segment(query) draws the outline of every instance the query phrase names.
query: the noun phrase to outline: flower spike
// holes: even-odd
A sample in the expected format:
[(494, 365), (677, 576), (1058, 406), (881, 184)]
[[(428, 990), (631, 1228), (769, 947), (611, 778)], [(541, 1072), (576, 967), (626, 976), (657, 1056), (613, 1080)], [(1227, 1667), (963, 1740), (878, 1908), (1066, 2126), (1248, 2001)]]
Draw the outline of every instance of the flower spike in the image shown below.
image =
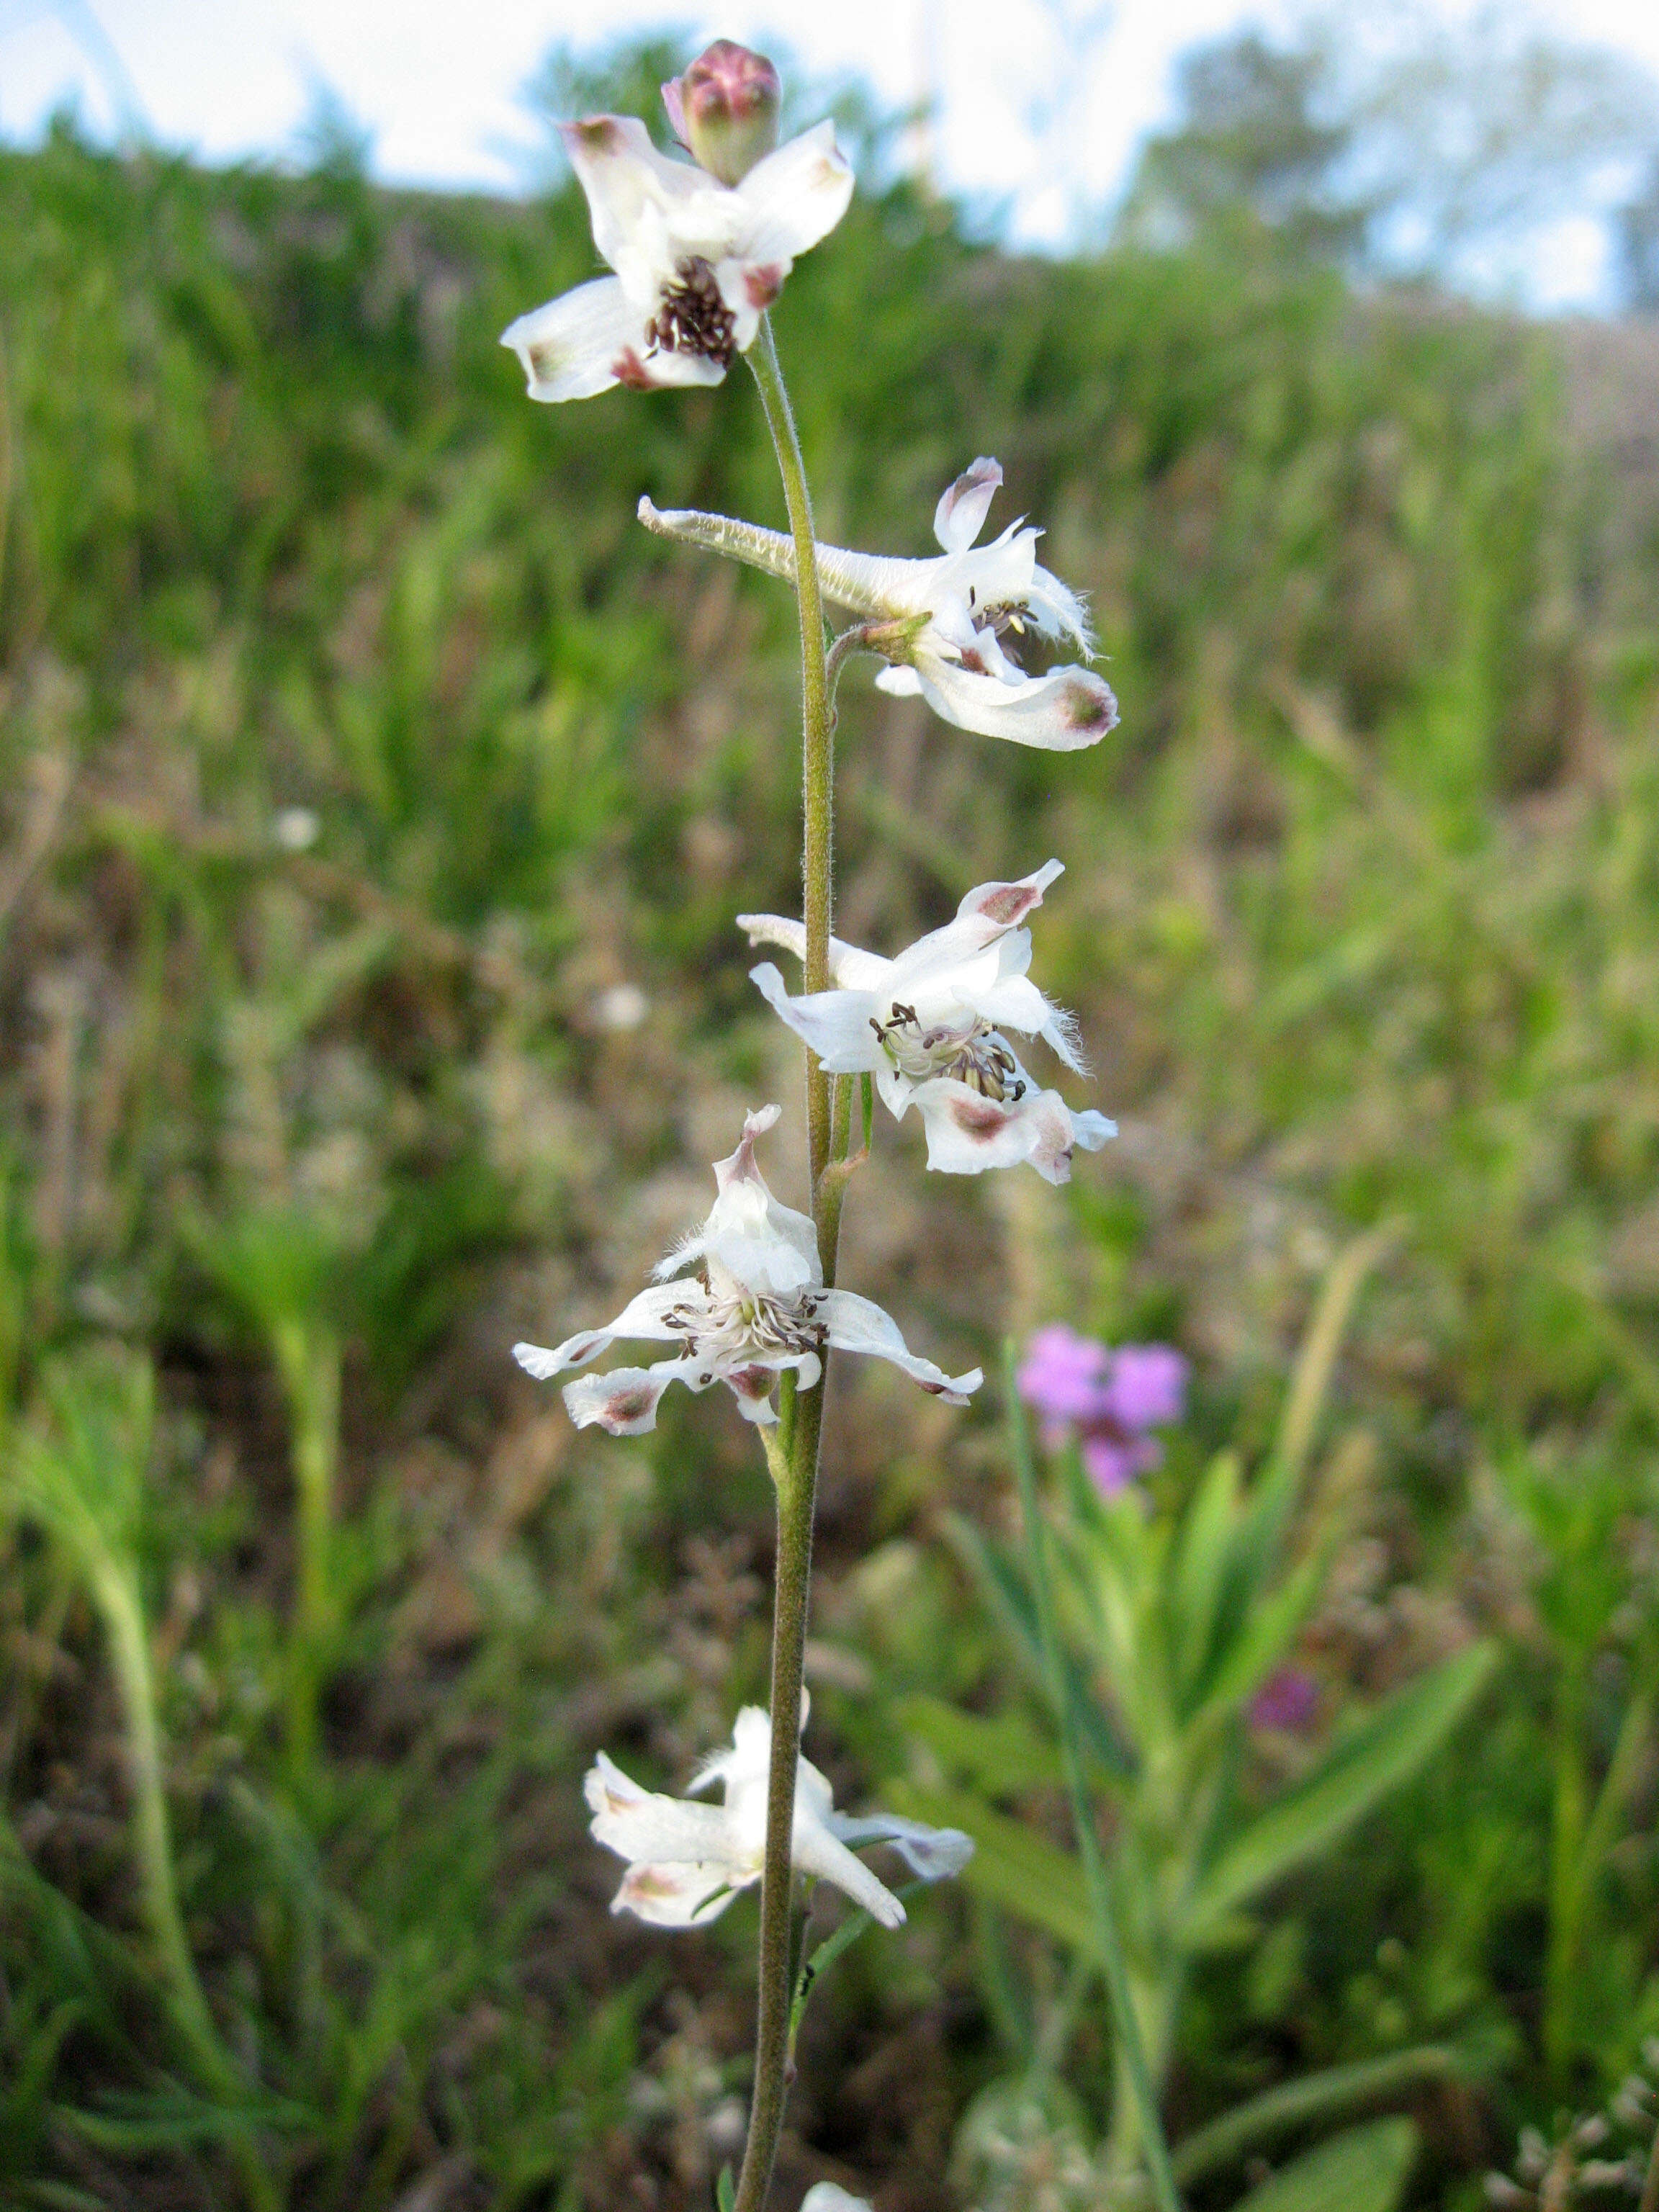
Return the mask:
[[(1091, 659), (1094, 644), (1082, 600), (1036, 561), (1036, 528), (1016, 522), (988, 545), (975, 544), (1003, 476), (997, 461), (981, 457), (946, 489), (935, 509), (934, 529), (942, 555), (925, 561), (868, 555), (830, 546), (817, 549), (824, 596), (865, 620), (864, 645), (889, 660), (876, 683), (890, 693), (921, 696), (940, 717), (959, 727), (1045, 750), (1071, 750), (1095, 744), (1117, 725), (1117, 702), (1105, 681), (1084, 665), (1061, 664), (1038, 676), (1027, 673), (1010, 647), (1029, 632)], [(637, 511), (646, 527), (742, 561), (793, 584), (795, 553), (790, 538), (741, 521), (692, 510), (660, 511), (645, 498)]]
[[(883, 1358), (945, 1402), (962, 1406), (983, 1379), (979, 1368), (956, 1377), (909, 1351), (897, 1326), (882, 1307), (852, 1292), (824, 1287), (814, 1224), (772, 1194), (755, 1158), (755, 1140), (775, 1125), (781, 1110), (775, 1103), (747, 1117), (738, 1148), (714, 1167), (718, 1194), (706, 1221), (669, 1255), (656, 1273), (674, 1277), (641, 1291), (611, 1323), (580, 1333), (552, 1349), (522, 1342), (514, 1346), (514, 1359), (532, 1376), (544, 1381), (598, 1359), (617, 1339), (667, 1342), (679, 1346), (677, 1356), (644, 1369), (625, 1368), (574, 1381), (563, 1389), (566, 1407), (578, 1427), (597, 1423), (616, 1437), (652, 1431), (663, 1391), (677, 1381), (698, 1392), (719, 1381), (732, 1391), (744, 1418), (764, 1426), (777, 1422), (771, 1395), (781, 1373), (793, 1369), (804, 1389), (818, 1382), (825, 1349), (835, 1347)], [(702, 1279), (679, 1278), (678, 1271), (695, 1262), (702, 1267)]]
[[(792, 999), (775, 965), (766, 962), (751, 970), (751, 979), (776, 1012), (835, 1074), (870, 1073), (896, 1119), (915, 1104), (926, 1129), (930, 1169), (969, 1174), (1028, 1161), (1050, 1183), (1068, 1180), (1074, 1148), (1097, 1149), (1115, 1133), (1115, 1125), (1096, 1111), (1073, 1113), (1059, 1093), (1033, 1083), (1002, 1031), (1039, 1036), (1073, 1073), (1085, 1073), (1074, 1019), (1030, 982), (1031, 938), (1023, 923), (1063, 867), (1054, 860), (1023, 880), (983, 884), (965, 895), (954, 921), (927, 935), (890, 962), (832, 939), (829, 952), (833, 989)], [(800, 956), (805, 947), (802, 925), (781, 916), (740, 915), (751, 945), (772, 944)]]

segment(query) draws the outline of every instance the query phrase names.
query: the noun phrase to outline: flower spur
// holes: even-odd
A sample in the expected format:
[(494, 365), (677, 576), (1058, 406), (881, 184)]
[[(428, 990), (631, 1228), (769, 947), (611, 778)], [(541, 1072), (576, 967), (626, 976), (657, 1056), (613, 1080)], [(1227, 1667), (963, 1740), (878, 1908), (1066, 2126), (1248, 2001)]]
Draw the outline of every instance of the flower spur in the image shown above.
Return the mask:
[[(1030, 633), (1091, 658), (1094, 645), (1082, 600), (1035, 559), (1039, 530), (1016, 521), (988, 545), (975, 544), (1003, 474), (997, 461), (981, 457), (946, 489), (935, 508), (934, 532), (943, 553), (926, 560), (874, 556), (820, 544), (816, 554), (824, 596), (864, 619), (864, 644), (890, 661), (876, 682), (888, 692), (921, 695), (941, 718), (963, 729), (1046, 750), (1067, 750), (1092, 745), (1116, 726), (1117, 702), (1105, 681), (1085, 666), (1065, 663), (1036, 676), (1025, 672), (1009, 647)], [(655, 532), (720, 552), (793, 583), (795, 556), (790, 538), (748, 523), (693, 510), (661, 511), (642, 498), (639, 520)]]

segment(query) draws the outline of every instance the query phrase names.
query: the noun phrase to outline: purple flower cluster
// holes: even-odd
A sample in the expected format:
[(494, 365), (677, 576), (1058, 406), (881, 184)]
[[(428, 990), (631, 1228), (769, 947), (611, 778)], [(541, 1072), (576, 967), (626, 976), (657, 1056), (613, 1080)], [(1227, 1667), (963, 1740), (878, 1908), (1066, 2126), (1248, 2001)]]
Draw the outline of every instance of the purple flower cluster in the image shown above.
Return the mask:
[(1039, 1329), (1030, 1339), (1017, 1378), (1021, 1395), (1038, 1415), (1045, 1443), (1052, 1449), (1076, 1436), (1084, 1466), (1102, 1494), (1114, 1494), (1160, 1462), (1163, 1447), (1149, 1431), (1179, 1422), (1183, 1414), (1188, 1363), (1168, 1345), (1126, 1345), (1115, 1349), (1078, 1334), (1062, 1323)]

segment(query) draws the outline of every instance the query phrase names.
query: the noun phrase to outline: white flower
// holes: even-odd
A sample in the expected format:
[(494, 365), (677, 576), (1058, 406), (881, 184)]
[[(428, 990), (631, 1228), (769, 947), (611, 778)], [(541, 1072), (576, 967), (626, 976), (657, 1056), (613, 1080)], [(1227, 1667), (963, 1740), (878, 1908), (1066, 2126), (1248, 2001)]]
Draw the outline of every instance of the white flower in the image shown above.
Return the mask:
[[(775, 965), (763, 963), (750, 975), (769, 1002), (834, 1074), (870, 1073), (896, 1119), (915, 1103), (923, 1118), (931, 1169), (963, 1174), (1029, 1161), (1050, 1183), (1068, 1179), (1073, 1147), (1096, 1150), (1115, 1133), (1115, 1125), (1096, 1111), (1073, 1113), (1059, 1093), (1035, 1085), (1001, 1032), (1040, 1036), (1073, 1073), (1085, 1073), (1073, 1018), (1048, 1000), (1028, 977), (1032, 939), (1022, 922), (1063, 866), (1054, 860), (1020, 882), (984, 884), (965, 896), (954, 919), (890, 961), (832, 939), (829, 953), (835, 989), (792, 999)], [(739, 915), (752, 944), (771, 943), (802, 955), (802, 924), (772, 915)]]
[[(1026, 673), (1008, 647), (1028, 631), (1091, 657), (1092, 641), (1082, 601), (1035, 560), (1039, 530), (1015, 522), (989, 545), (975, 545), (1003, 474), (996, 460), (982, 458), (955, 482), (939, 501), (933, 526), (943, 555), (926, 560), (882, 556), (818, 546), (820, 579), (825, 597), (891, 634), (867, 641), (892, 663), (876, 680), (890, 693), (920, 693), (938, 714), (961, 728), (1047, 750), (1073, 750), (1093, 744), (1116, 726), (1117, 702), (1104, 680), (1083, 665), (1063, 664), (1037, 676)], [(706, 546), (793, 582), (793, 544), (780, 533), (694, 510), (660, 511), (642, 499), (639, 519), (653, 530)]]
[(501, 341), (517, 352), (526, 369), (531, 398), (549, 402), (592, 396), (621, 382), (639, 389), (720, 382), (735, 354), (748, 349), (798, 255), (817, 243), (841, 220), (854, 189), (851, 170), (836, 146), (832, 123), (824, 122), (765, 156), (733, 188), (693, 165), (662, 155), (638, 118), (601, 115), (560, 126), (567, 151), (589, 201), (594, 243), (616, 275), (586, 283), (513, 322)]
[[(738, 1712), (732, 1746), (704, 1762), (690, 1785), (694, 1793), (723, 1782), (725, 1801), (720, 1807), (647, 1792), (600, 1753), (584, 1780), (593, 1837), (629, 1863), (612, 1911), (630, 1911), (653, 1925), (686, 1928), (717, 1918), (738, 1892), (760, 1880), (764, 1857), (771, 1727), (767, 1711), (751, 1705)], [(961, 1831), (936, 1829), (882, 1813), (855, 1819), (835, 1812), (830, 1783), (803, 1757), (798, 1765), (791, 1853), (797, 1870), (832, 1882), (884, 1926), (896, 1929), (906, 1917), (901, 1901), (854, 1855), (849, 1844), (891, 1843), (918, 1876), (928, 1882), (958, 1873), (973, 1854), (973, 1841)]]
[(873, 2212), (867, 2200), (858, 2199), (833, 2182), (820, 2182), (812, 2185), (801, 2203), (800, 2212)]
[(589, 1364), (618, 1338), (678, 1343), (678, 1356), (646, 1369), (624, 1369), (571, 1382), (563, 1393), (568, 1411), (579, 1427), (597, 1422), (615, 1436), (653, 1430), (661, 1395), (675, 1381), (699, 1392), (718, 1380), (732, 1389), (745, 1418), (763, 1425), (776, 1422), (770, 1395), (781, 1370), (794, 1369), (804, 1389), (817, 1382), (826, 1346), (886, 1358), (933, 1394), (960, 1406), (983, 1379), (979, 1368), (955, 1378), (908, 1351), (896, 1323), (880, 1306), (852, 1292), (825, 1288), (812, 1219), (780, 1203), (769, 1190), (754, 1157), (755, 1139), (775, 1123), (781, 1109), (774, 1104), (746, 1117), (742, 1139), (731, 1158), (714, 1164), (718, 1196), (704, 1225), (681, 1243), (656, 1271), (660, 1279), (695, 1261), (702, 1263), (703, 1279), (663, 1281), (641, 1293), (606, 1327), (579, 1334), (552, 1350), (522, 1342), (513, 1347), (518, 1363), (538, 1380)]

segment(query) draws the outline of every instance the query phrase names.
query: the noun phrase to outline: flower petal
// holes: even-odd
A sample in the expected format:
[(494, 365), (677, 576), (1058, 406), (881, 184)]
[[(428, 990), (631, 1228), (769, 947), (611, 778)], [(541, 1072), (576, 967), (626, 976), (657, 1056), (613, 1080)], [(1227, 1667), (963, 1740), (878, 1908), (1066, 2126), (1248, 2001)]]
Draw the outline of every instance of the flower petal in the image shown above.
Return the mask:
[(830, 1343), (837, 1348), (881, 1358), (891, 1363), (931, 1393), (961, 1406), (984, 1379), (979, 1368), (953, 1378), (933, 1363), (910, 1352), (895, 1321), (876, 1303), (837, 1288), (821, 1294), (818, 1315), (827, 1322)]
[(583, 284), (516, 319), (503, 333), (501, 343), (516, 352), (526, 371), (530, 398), (549, 404), (592, 396), (609, 389), (629, 374), (629, 363), (642, 363), (648, 345), (642, 315), (616, 277), (605, 277)]
[[(638, 258), (640, 239), (649, 210), (663, 211), (695, 197), (720, 193), (721, 189), (699, 169), (660, 155), (639, 118), (601, 114), (558, 126), (565, 150), (588, 200), (594, 244), (605, 261), (622, 273), (630, 274), (629, 264)], [(672, 266), (660, 274), (672, 276)]]
[(766, 962), (750, 970), (750, 980), (784, 1023), (811, 1048), (827, 1071), (833, 1073), (873, 1072), (886, 1064), (886, 1056), (872, 1026), (887, 1013), (887, 1002), (870, 992), (842, 989), (791, 997), (775, 965)]
[(831, 1881), (882, 1925), (893, 1929), (903, 1924), (906, 1916), (902, 1904), (856, 1856), (802, 1802), (798, 1791), (792, 1838), (792, 1861), (799, 1869)]
[(930, 1882), (958, 1875), (974, 1854), (974, 1839), (960, 1830), (938, 1828), (880, 1812), (860, 1817), (831, 1814), (829, 1823), (836, 1835), (849, 1845), (874, 1842), (891, 1843), (918, 1877)]
[(659, 1400), (668, 1387), (678, 1380), (696, 1391), (707, 1388), (715, 1376), (709, 1364), (690, 1358), (655, 1364), (649, 1369), (623, 1368), (599, 1376), (582, 1376), (565, 1387), (562, 1398), (572, 1421), (578, 1428), (596, 1424), (615, 1437), (641, 1435), (654, 1429)]
[(707, 1925), (722, 1914), (739, 1891), (758, 1878), (758, 1873), (737, 1880), (724, 1865), (691, 1862), (647, 1862), (630, 1865), (611, 1904), (612, 1913), (630, 1911), (649, 1924), (673, 1929)]
[(770, 153), (748, 173), (732, 196), (744, 204), (738, 239), (742, 260), (757, 270), (778, 265), (780, 283), (794, 258), (817, 243), (841, 221), (854, 189), (852, 169), (836, 145), (834, 124), (827, 119)]
[(908, 665), (889, 665), (884, 666), (874, 678), (874, 687), (890, 696), (904, 697), (922, 696), (922, 685), (916, 671)]
[(925, 696), (936, 713), (958, 727), (1044, 750), (1069, 750), (1092, 745), (1115, 726), (1119, 716), (1114, 695), (1102, 678), (1080, 667), (1065, 666), (1018, 684), (1010, 684), (926, 653), (916, 663)]
[(684, 1332), (666, 1324), (665, 1316), (678, 1307), (706, 1302), (707, 1294), (700, 1285), (683, 1283), (651, 1287), (640, 1292), (612, 1322), (605, 1327), (579, 1333), (551, 1349), (524, 1342), (514, 1344), (512, 1353), (520, 1365), (537, 1380), (547, 1380), (568, 1370), (586, 1365), (605, 1351), (615, 1340), (671, 1341)]
[[(1043, 891), (1063, 871), (1063, 863), (1054, 860), (1018, 883), (993, 882), (977, 886), (964, 896), (952, 921), (920, 939), (887, 966), (879, 988), (888, 995), (908, 994), (926, 981), (935, 981), (1003, 939), (1042, 901)], [(1001, 960), (981, 979), (982, 988), (989, 989), (1006, 963)]]
[(968, 551), (981, 533), (994, 495), (1004, 479), (1000, 465), (994, 459), (981, 457), (943, 493), (937, 505), (933, 525), (936, 538), (947, 554), (958, 555)]
[(593, 1816), (589, 1826), (594, 1838), (622, 1856), (634, 1862), (668, 1860), (726, 1865), (732, 1857), (730, 1826), (723, 1808), (645, 1790), (600, 1751), (584, 1778), (584, 1796)]
[(857, 2198), (833, 2182), (821, 2181), (813, 2185), (801, 2203), (800, 2212), (872, 2212), (869, 2201)]
[(1029, 1162), (1048, 1182), (1060, 1185), (1069, 1179), (1073, 1146), (1096, 1150), (1115, 1133), (1115, 1124), (1094, 1111), (1073, 1115), (1057, 1091), (1034, 1089), (1018, 1100), (994, 1101), (952, 1078), (935, 1078), (917, 1086), (913, 1097), (923, 1118), (927, 1138), (929, 1170), (948, 1173), (976, 1173)]

